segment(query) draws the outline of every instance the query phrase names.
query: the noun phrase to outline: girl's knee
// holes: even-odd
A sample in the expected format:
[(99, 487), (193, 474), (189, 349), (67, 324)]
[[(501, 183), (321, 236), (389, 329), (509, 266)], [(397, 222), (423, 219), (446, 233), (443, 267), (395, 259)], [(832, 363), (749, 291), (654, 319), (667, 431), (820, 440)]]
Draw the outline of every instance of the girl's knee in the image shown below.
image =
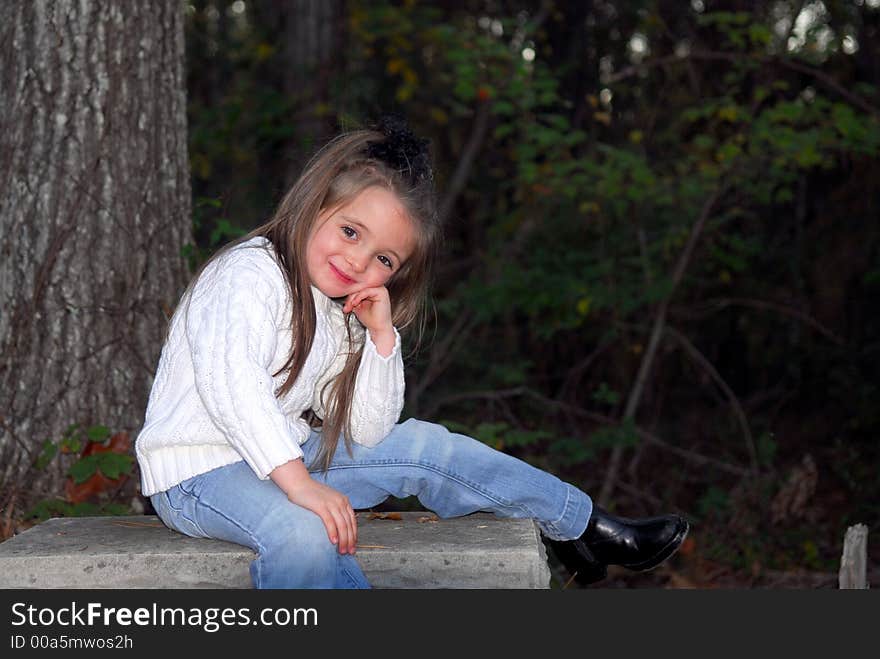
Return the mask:
[(301, 518), (292, 523), (265, 535), (259, 542), (258, 572), (262, 587), (307, 588), (331, 587), (336, 578), (338, 557), (336, 546), (331, 543), (323, 523), (315, 516), (315, 522)]
[(395, 431), (386, 439), (392, 439), (389, 446), (395, 457), (401, 458), (407, 456), (415, 462), (426, 460), (430, 462), (443, 461), (451, 456), (456, 447), (455, 436), (448, 431), (445, 427), (438, 424), (414, 419), (408, 419), (397, 427)]
[(475, 462), (493, 464), (495, 459), (508, 457), (479, 440), (469, 436), (452, 432), (443, 426), (438, 424), (411, 419), (400, 426), (400, 446), (415, 462), (433, 465), (451, 465)]
[(290, 552), (301, 555), (309, 554), (319, 555), (325, 550), (333, 547), (329, 540), (326, 528), (321, 520), (316, 514), (301, 509), (296, 511), (296, 515), (284, 515), (276, 517), (270, 524), (264, 525), (261, 542), (264, 551), (273, 553)]
[(410, 436), (435, 436), (445, 434), (449, 432), (445, 427), (435, 423), (413, 418), (409, 418), (396, 427)]
[(337, 547), (330, 542), (325, 530), (322, 536), (305, 536), (300, 533), (293, 533), (288, 537), (276, 536), (276, 541), (263, 546), (260, 553), (264, 560), (276, 565), (288, 567), (294, 566), (298, 568), (307, 566), (326, 567), (336, 561)]

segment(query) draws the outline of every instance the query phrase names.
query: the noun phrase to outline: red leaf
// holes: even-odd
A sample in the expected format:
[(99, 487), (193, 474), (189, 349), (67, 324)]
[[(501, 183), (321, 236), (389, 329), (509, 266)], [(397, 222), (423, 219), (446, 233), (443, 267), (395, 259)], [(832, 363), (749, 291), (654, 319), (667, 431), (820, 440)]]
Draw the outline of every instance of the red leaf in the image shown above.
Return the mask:
[[(80, 503), (99, 496), (103, 492), (117, 488), (122, 485), (127, 478), (126, 473), (117, 478), (112, 480), (98, 471), (85, 481), (78, 484), (71, 478), (67, 478), (65, 485), (65, 493), (67, 500), (71, 503)], [(123, 454), (128, 454), (131, 449), (131, 440), (129, 434), (123, 431), (113, 435), (106, 444), (99, 442), (89, 442), (83, 451), (81, 457), (86, 457), (90, 455), (107, 452), (111, 452)]]

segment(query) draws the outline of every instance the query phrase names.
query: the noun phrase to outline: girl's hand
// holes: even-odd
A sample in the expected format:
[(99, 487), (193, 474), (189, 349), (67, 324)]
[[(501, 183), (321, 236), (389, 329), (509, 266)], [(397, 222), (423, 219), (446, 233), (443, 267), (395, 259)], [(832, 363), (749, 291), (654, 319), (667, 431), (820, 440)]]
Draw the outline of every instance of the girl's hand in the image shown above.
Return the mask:
[(361, 323), (369, 331), (370, 336), (378, 351), (383, 356), (390, 355), (395, 343), (395, 339), (392, 321), (392, 312), (390, 298), (387, 288), (383, 286), (367, 288), (352, 294), (347, 297), (343, 307), (343, 313), (353, 312)]
[(339, 554), (352, 554), (356, 553), (357, 535), (357, 526), (355, 514), (347, 497), (338, 491), (309, 477), (287, 493), (289, 501), (310, 510), (319, 516), (323, 522), (331, 542), (337, 545)]
[(357, 536), (357, 526), (355, 514), (347, 497), (338, 491), (311, 478), (302, 460), (298, 459), (287, 462), (270, 472), (270, 477), (285, 493), (290, 501), (317, 514), (323, 522), (329, 538), (332, 543), (337, 545), (340, 554), (354, 554), (356, 550)]

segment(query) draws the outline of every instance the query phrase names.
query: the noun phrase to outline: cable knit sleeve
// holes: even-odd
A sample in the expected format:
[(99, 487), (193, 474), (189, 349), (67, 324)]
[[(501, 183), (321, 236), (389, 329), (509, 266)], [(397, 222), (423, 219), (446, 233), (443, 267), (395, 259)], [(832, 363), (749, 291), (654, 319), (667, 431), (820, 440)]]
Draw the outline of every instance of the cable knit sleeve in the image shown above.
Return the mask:
[(365, 344), (357, 376), (351, 414), (352, 440), (366, 446), (375, 446), (383, 440), (398, 421), (403, 408), (405, 387), (404, 370), (401, 349), (401, 339), (395, 327), (395, 344), (391, 354), (385, 358), (380, 355), (368, 332), (366, 332)]
[[(403, 408), (405, 391), (404, 368), (401, 351), (401, 338), (395, 328), (395, 345), (391, 354), (387, 358), (379, 355), (375, 345), (367, 333), (359, 329), (365, 343), (359, 366), (351, 408), (350, 425), (353, 442), (370, 447), (379, 444), (397, 423)], [(323, 420), (325, 412), (324, 401), (320, 398), (324, 385), (342, 370), (348, 353), (347, 341), (343, 339), (343, 346), (333, 363), (316, 387), (313, 411)]]
[(265, 480), (274, 468), (303, 455), (300, 445), (309, 431), (307, 424), (299, 419), (291, 420), (284, 414), (275, 395), (271, 367), (277, 347), (279, 323), (288, 322), (280, 317), (285, 307), (286, 291), (284, 279), (277, 267), (261, 249), (240, 249), (215, 262), (203, 274), (193, 291), (186, 317), (186, 336), (192, 358), (197, 392), (212, 421), (227, 440), (260, 478)]

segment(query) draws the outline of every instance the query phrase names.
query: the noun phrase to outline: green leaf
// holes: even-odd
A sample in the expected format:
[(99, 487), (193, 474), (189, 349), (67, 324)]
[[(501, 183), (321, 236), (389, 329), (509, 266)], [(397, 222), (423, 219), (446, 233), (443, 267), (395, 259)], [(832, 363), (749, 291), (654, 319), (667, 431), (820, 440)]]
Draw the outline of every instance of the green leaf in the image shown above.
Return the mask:
[(133, 457), (129, 455), (111, 452), (97, 454), (97, 465), (101, 472), (107, 477), (111, 479), (115, 479), (130, 471), (134, 461)]
[(97, 426), (92, 426), (87, 429), (86, 434), (89, 440), (100, 444), (110, 437), (110, 431), (106, 426), (96, 425)]
[(620, 399), (620, 394), (616, 391), (610, 389), (607, 383), (602, 382), (597, 390), (592, 395), (593, 400), (610, 405), (616, 405)]
[(40, 454), (35, 465), (37, 469), (42, 470), (48, 465), (58, 452), (58, 445), (47, 439), (44, 443)]
[(753, 44), (758, 45), (765, 45), (770, 43), (772, 39), (772, 33), (768, 27), (762, 24), (751, 24), (748, 29), (749, 36)]
[(552, 433), (541, 430), (530, 430), (512, 429), (504, 435), (503, 440), (507, 446), (528, 446), (536, 444), (554, 437)]
[(29, 519), (36, 518), (40, 521), (44, 521), (52, 517), (64, 516), (70, 514), (71, 508), (70, 504), (60, 499), (48, 499), (39, 502), (25, 513), (24, 518)]
[(500, 139), (509, 135), (513, 133), (516, 127), (512, 124), (500, 124), (495, 128), (494, 135), (495, 139)]
[(634, 446), (638, 444), (638, 436), (635, 432), (632, 422), (623, 421), (619, 426), (606, 426), (595, 431), (590, 435), (588, 439), (592, 445), (598, 448), (629, 447)]
[(60, 448), (69, 453), (78, 453), (82, 448), (83, 443), (82, 440), (76, 437), (69, 437), (63, 439), (60, 443)]
[(508, 101), (503, 100), (499, 100), (494, 103), (492, 107), (495, 113), (499, 115), (506, 116), (511, 116), (515, 114), (515, 109), (512, 103)]
[(509, 424), (502, 422), (485, 422), (477, 425), (475, 429), (475, 437), (484, 443), (492, 445), (503, 439), (502, 435), (509, 429)]
[(89, 502), (79, 502), (71, 506), (68, 512), (68, 516), (77, 516), (82, 517), (99, 515), (101, 511), (99, 505)]
[(222, 218), (217, 221), (215, 228), (210, 235), (210, 240), (211, 244), (218, 244), (232, 238), (243, 236), (246, 232), (245, 230), (235, 226), (226, 218)]
[(465, 80), (458, 80), (454, 86), (453, 91), (456, 97), (463, 101), (472, 101), (476, 95), (476, 87), (473, 82)]
[(80, 459), (70, 467), (68, 474), (74, 481), (75, 483), (79, 484), (84, 482), (94, 475), (97, 469), (97, 454), (93, 454)]
[(218, 208), (222, 207), (222, 203), (220, 199), (216, 198), (202, 197), (197, 197), (195, 201), (195, 207), (197, 208), (207, 206)]

